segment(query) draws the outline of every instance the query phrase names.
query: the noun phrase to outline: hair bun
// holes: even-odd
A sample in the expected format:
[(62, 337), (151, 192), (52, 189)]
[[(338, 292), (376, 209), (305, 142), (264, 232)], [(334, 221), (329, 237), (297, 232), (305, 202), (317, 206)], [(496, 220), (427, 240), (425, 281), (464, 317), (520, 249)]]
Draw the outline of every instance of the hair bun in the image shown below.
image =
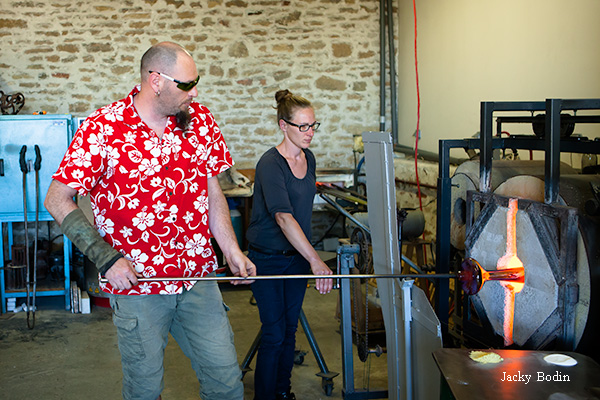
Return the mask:
[(279, 103), (283, 100), (288, 96), (291, 96), (292, 94), (288, 89), (284, 89), (276, 92), (275, 97), (277, 103)]

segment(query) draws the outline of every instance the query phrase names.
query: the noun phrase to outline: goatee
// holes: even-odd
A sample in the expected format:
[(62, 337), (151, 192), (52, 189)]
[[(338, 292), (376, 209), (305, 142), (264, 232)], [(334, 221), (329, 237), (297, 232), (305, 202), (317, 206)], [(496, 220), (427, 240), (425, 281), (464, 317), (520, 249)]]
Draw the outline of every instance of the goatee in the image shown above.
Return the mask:
[[(187, 129), (189, 125), (191, 118), (190, 112), (186, 110), (184, 111), (180, 111), (175, 114), (177, 127), (181, 129), (181, 130), (185, 132)], [(184, 137), (185, 137), (185, 133), (184, 132)]]

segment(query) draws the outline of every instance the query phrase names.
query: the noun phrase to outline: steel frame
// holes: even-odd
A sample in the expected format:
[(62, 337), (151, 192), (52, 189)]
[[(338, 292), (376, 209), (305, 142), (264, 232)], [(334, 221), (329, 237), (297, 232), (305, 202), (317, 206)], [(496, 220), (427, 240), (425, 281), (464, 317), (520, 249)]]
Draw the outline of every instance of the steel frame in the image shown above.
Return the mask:
[[(490, 192), (492, 167), (493, 149), (515, 149), (536, 150), (545, 151), (545, 204), (553, 204), (558, 200), (560, 171), (560, 152), (566, 152), (584, 154), (600, 154), (600, 141), (583, 138), (560, 139), (560, 120), (562, 110), (600, 110), (600, 99), (547, 99), (541, 102), (482, 102), (480, 110), (480, 139), (439, 140), (439, 165), (437, 203), (437, 248), (436, 252), (437, 264), (436, 273), (450, 273), (451, 255), (450, 235), (451, 219), (451, 199), (450, 150), (455, 148), (472, 149), (480, 149), (480, 191), (484, 193)], [(533, 136), (526, 136), (503, 138), (493, 138), (493, 118), (495, 112), (510, 112), (513, 111), (545, 111), (546, 119), (544, 139)], [(439, 280), (436, 287), (435, 308), (441, 324), (444, 338), (448, 337), (449, 306), (450, 296), (449, 281)], [(597, 117), (579, 118), (579, 123), (596, 123)], [(511, 121), (502, 116), (504, 122), (523, 122), (519, 120)]]

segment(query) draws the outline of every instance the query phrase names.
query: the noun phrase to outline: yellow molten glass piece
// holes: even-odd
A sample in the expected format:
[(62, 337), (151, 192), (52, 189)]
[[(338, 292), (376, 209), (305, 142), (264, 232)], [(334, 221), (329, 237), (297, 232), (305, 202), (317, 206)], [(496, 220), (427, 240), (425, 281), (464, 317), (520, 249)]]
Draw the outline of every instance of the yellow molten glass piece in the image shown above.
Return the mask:
[(499, 363), (503, 361), (502, 357), (496, 353), (492, 352), (478, 351), (471, 351), (468, 356), (473, 360), (477, 362), (486, 364), (493, 363)]

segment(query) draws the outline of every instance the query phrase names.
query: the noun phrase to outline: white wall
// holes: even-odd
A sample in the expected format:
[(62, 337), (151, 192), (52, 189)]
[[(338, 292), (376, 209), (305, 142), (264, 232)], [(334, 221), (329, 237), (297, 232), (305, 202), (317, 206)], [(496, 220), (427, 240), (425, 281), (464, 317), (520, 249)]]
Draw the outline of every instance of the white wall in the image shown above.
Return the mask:
[[(508, 0), (500, 1), (478, 0), (416, 0), (418, 32), (418, 56), (421, 102), (421, 138), (418, 148), (438, 153), (438, 140), (471, 137), (479, 130), (480, 101), (543, 101), (547, 98), (600, 98), (600, 0)], [(415, 78), (413, 1), (398, 0), (398, 74), (399, 140), (402, 145), (413, 146), (417, 117), (417, 100)], [(591, 137), (599, 136), (600, 126), (596, 125), (578, 125), (575, 132)], [(509, 131), (531, 132), (528, 126), (507, 125)]]

